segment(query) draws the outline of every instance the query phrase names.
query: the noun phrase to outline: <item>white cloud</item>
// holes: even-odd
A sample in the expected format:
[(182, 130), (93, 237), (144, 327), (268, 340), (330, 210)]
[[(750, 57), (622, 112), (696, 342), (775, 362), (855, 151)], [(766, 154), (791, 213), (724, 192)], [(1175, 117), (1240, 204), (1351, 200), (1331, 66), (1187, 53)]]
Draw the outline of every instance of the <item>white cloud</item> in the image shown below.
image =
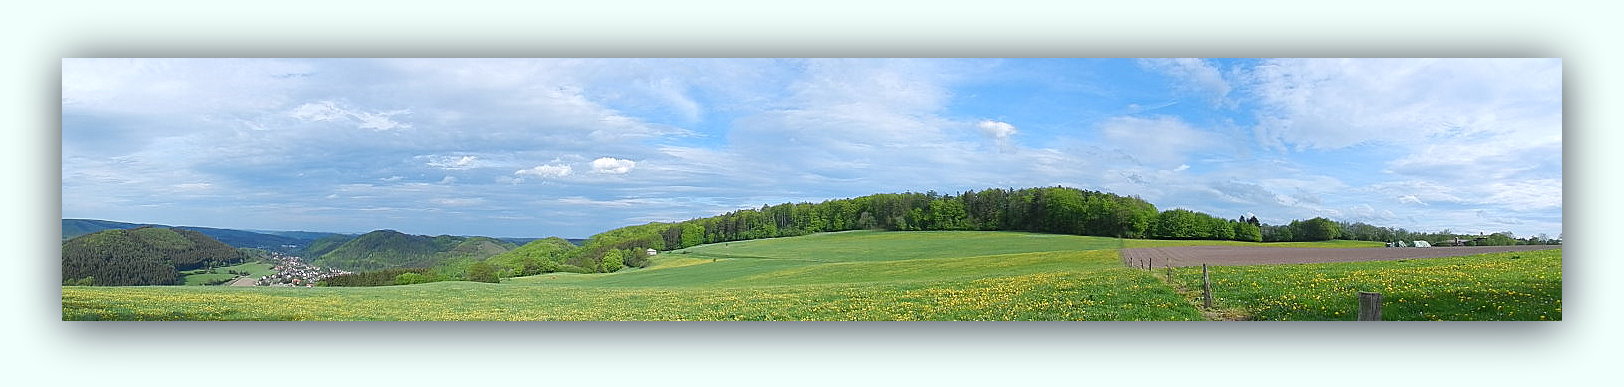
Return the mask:
[(330, 121), (346, 117), (345, 112), (337, 107), (335, 103), (330, 101), (321, 101), (323, 102), (309, 103), (301, 105), (292, 110), (289, 114), (293, 117), (301, 120), (317, 122), (324, 121)]
[(479, 161), (478, 157), (465, 155), (463, 156), (427, 156), (428, 160), (425, 165), (437, 168), (448, 170), (465, 170), (475, 167), (477, 162)]
[(315, 66), (296, 59), (172, 59), (68, 58), (62, 60), (62, 102), (65, 110), (148, 114), (206, 114), (237, 113), (276, 108), (284, 103), (284, 94), (310, 84), (306, 76), (315, 70)]
[(977, 127), (981, 129), (985, 134), (999, 140), (1005, 140), (1017, 133), (1016, 128), (1011, 124), (1004, 122), (989, 120), (984, 120), (977, 123)]
[(1192, 58), (1154, 58), (1150, 59), (1141, 59), (1137, 62), (1141, 67), (1162, 73), (1181, 82), (1176, 88), (1201, 94), (1212, 101), (1216, 105), (1228, 104), (1227, 98), (1232, 88), (1216, 67), (1202, 59)]
[(1561, 131), (1561, 61), (1542, 59), (1278, 59), (1265, 61), (1250, 72), (1250, 90), (1261, 102), (1257, 135), (1267, 146), (1335, 149), (1365, 143), (1407, 144), (1490, 138), (1517, 132), (1533, 131), (1535, 135), (1548, 135)]
[(1364, 191), (1383, 194), (1399, 198), (1399, 202), (1427, 205), (1434, 203), (1463, 203), (1467, 201), (1462, 198), (1463, 193), (1460, 187), (1445, 185), (1432, 180), (1412, 179), (1411, 180), (1395, 181), (1372, 184), (1364, 188)]
[(1403, 195), (1396, 198), (1401, 203), (1410, 204), (1429, 205), (1425, 202), (1415, 195)]
[(393, 116), (411, 114), (410, 110), (402, 110), (370, 112), (358, 109), (342, 106), (338, 103), (333, 101), (320, 101), (303, 104), (293, 109), (288, 113), (291, 117), (308, 122), (325, 122), (343, 120), (350, 121), (362, 129), (372, 129), (378, 131), (384, 131), (401, 128), (412, 128), (410, 124), (398, 122), (392, 119)]
[(436, 198), (429, 200), (433, 203), (445, 206), (463, 207), (468, 206), (473, 206), (485, 203), (487, 201), (482, 198)]
[(1134, 159), (1146, 165), (1172, 168), (1182, 164), (1194, 153), (1213, 150), (1226, 146), (1226, 141), (1220, 137), (1195, 128), (1177, 117), (1161, 116), (1152, 118), (1126, 117), (1116, 117), (1105, 120), (1098, 127), (1109, 146), (1119, 149)]
[(603, 157), (593, 160), (591, 163), (594, 173), (603, 174), (625, 174), (631, 172), (636, 165), (636, 161), (619, 159), (608, 157)]
[(543, 178), (556, 178), (565, 177), (571, 175), (573, 171), (572, 167), (568, 165), (540, 165), (532, 168), (517, 171), (513, 174), (524, 176), (524, 175), (535, 176)]
[(576, 196), (561, 198), (556, 200), (558, 203), (575, 206), (613, 207), (622, 208), (642, 205), (657, 204), (658, 200), (633, 198), (627, 199), (605, 200), (595, 200), (583, 197)]
[[(1249, 212), (1268, 222), (1336, 213), (1377, 219), (1391, 209), (1420, 229), (1482, 223), (1473, 210), (1512, 217), (1556, 234), (1560, 228), (1561, 145), (1559, 88), (1528, 80), (1497, 81), (1494, 72), (1558, 80), (1560, 68), (1464, 66), (1458, 72), (1419, 66), (1282, 60), (1261, 62), (1267, 68), (1243, 72), (1253, 61), (1150, 60), (1139, 63), (1176, 91), (1174, 96), (1112, 95), (1120, 83), (1087, 77), (1121, 70), (1119, 60), (1103, 71), (1089, 61), (1075, 61), (1081, 77), (1053, 76), (1053, 67), (981, 60), (389, 60), (189, 61), (142, 60), (63, 65), (63, 211), (76, 214), (141, 218), (103, 210), (162, 204), (181, 193), (196, 207), (222, 212), (258, 201), (282, 206), (246, 219), (325, 215), (357, 230), (378, 226), (351, 206), (407, 209), (430, 203), (454, 207), (463, 193), (476, 191), (488, 205), (526, 203), (519, 208), (486, 211), (491, 219), (571, 219), (548, 225), (576, 237), (643, 219), (678, 220), (763, 204), (928, 189), (942, 191), (1060, 184), (1137, 195), (1168, 208), (1179, 206), (1230, 217)], [(1239, 144), (1219, 110), (1202, 99), (1260, 107), (1254, 134), (1279, 153)], [(571, 200), (593, 211), (564, 216), (550, 210)], [(1029, 97), (1053, 106), (1021, 105), (1026, 85), (1010, 81), (1040, 81)], [(646, 203), (618, 195), (688, 198), (692, 202)], [(184, 193), (176, 183), (210, 181), (212, 188)], [(539, 191), (516, 183), (565, 180)], [(360, 181), (374, 183), (334, 194), (331, 187)], [(1283, 166), (1260, 166), (1256, 158), (1278, 157)], [(503, 224), (533, 231), (545, 221)], [(324, 196), (343, 199), (301, 208)], [(636, 182), (616, 177), (636, 170)]]
[(1543, 210), (1560, 208), (1562, 204), (1562, 181), (1557, 179), (1542, 179), (1538, 180), (1503, 182), (1497, 182), (1488, 185), (1488, 190), (1493, 193), (1484, 200), (1485, 204), (1494, 204), (1515, 211)]

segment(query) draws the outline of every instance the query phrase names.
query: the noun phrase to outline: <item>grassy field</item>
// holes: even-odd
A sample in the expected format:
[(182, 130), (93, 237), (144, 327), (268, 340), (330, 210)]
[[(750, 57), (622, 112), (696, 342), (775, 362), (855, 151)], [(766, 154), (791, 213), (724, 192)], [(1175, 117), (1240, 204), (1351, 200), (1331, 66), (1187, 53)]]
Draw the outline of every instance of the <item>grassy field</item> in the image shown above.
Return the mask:
[(849, 231), (788, 238), (776, 238), (703, 245), (676, 251), (705, 257), (795, 259), (818, 262), (874, 261), (965, 257), (1034, 252), (1112, 249), (1119, 248), (1122, 244), (1115, 238), (1012, 232), (941, 231), (905, 232)]
[[(1240, 318), (1262, 320), (1353, 320), (1357, 307), (1357, 291), (1383, 293), (1383, 320), (1438, 320), (1461, 321), (1492, 320), (1560, 320), (1562, 313), (1562, 250), (1543, 250), (1527, 252), (1498, 253), (1456, 257), (1374, 262), (1243, 266), (1218, 266), (1210, 269), (1217, 306)], [(1173, 282), (1186, 289), (1201, 289), (1200, 268), (1173, 268)]]
[(1125, 246), (1228, 244), (1303, 247), (1349, 247), (1366, 245), (1358, 242), (1272, 244), (1214, 241), (1143, 241), (1093, 237), (1002, 232), (878, 232), (860, 231), (704, 245), (658, 255), (652, 267), (607, 274), (558, 273), (507, 279), (499, 284), (452, 282), (365, 288), (170, 287), (63, 287), (64, 320), (1201, 320), (1213, 315), (1268, 320), (1351, 320), (1354, 291), (1371, 289), (1386, 294), (1388, 319), (1505, 320), (1560, 319), (1560, 250), (1552, 251), (1404, 261), (1328, 264), (1221, 267), (1214, 271), (1221, 313), (1202, 313), (1188, 289), (1199, 289), (1199, 270), (1147, 271), (1123, 267), (1116, 249)]
[(1013, 233), (941, 232), (903, 233), (852, 232), (701, 246), (655, 258), (656, 266), (607, 274), (551, 274), (510, 279), (500, 284), (453, 282), (367, 288), (84, 287), (63, 287), (63, 319), (75, 320), (1201, 320), (1201, 312), (1150, 273), (1121, 267), (1114, 249), (1120, 243), (1109, 238)]
[(237, 276), (228, 272), (232, 270), (249, 273), (249, 277), (256, 277), (275, 274), (271, 264), (260, 262), (250, 262), (241, 264), (211, 269), (203, 269), (181, 272), (184, 277), (185, 285), (191, 286), (204, 285), (216, 281), (231, 279)]

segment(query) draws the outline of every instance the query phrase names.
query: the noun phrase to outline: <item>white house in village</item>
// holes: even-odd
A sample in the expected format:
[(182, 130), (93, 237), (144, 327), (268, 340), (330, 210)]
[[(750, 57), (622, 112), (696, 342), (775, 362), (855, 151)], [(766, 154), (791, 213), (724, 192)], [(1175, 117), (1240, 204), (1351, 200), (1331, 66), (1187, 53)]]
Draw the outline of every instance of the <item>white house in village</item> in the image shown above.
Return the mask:
[(650, 256), (653, 256), (657, 254), (657, 252), (655, 249), (649, 248), (650, 249), (646, 249), (646, 254)]

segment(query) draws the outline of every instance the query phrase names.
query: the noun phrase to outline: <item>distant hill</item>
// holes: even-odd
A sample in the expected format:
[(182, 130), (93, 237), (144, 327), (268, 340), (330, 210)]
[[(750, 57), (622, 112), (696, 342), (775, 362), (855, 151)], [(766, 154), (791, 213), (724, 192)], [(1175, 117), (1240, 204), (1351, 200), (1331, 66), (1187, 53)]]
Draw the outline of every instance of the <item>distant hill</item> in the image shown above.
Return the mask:
[(90, 219), (62, 219), (62, 239), (66, 240), (83, 235), (111, 229), (132, 229), (140, 227), (178, 228), (200, 232), (228, 245), (243, 248), (254, 248), (287, 253), (296, 253), (305, 249), (312, 242), (321, 238), (343, 234), (297, 231), (247, 231), (243, 230), (185, 226), (173, 226), (154, 224), (142, 224)]
[(180, 282), (179, 271), (236, 263), (244, 259), (245, 255), (237, 249), (197, 231), (177, 228), (140, 227), (129, 229), (108, 229), (85, 234), (62, 242), (62, 276), (64, 284), (85, 285), (174, 285)]
[(553, 238), (560, 239), (577, 246), (581, 245), (587, 239), (575, 238), (562, 238), (558, 237), (538, 238), (501, 237), (496, 238), (497, 239), (515, 244), (521, 246), (528, 244), (532, 242), (544, 239)]
[(310, 258), (319, 257), (338, 248), (348, 242), (357, 238), (359, 236), (347, 235), (332, 235), (315, 240), (309, 243), (303, 251), (297, 255)]
[(352, 234), (343, 234), (327, 232), (293, 231), (256, 230), (243, 230), (251, 232), (285, 237), (309, 241), (313, 241), (327, 237), (341, 235), (354, 235)]
[(517, 247), (512, 243), (488, 237), (434, 236), (411, 235), (392, 230), (379, 230), (367, 233), (333, 246), (340, 238), (324, 238), (313, 243), (306, 253), (322, 253), (313, 260), (316, 265), (354, 271), (361, 271), (394, 268), (426, 268), (447, 260), (465, 258), (480, 260), (512, 250)]

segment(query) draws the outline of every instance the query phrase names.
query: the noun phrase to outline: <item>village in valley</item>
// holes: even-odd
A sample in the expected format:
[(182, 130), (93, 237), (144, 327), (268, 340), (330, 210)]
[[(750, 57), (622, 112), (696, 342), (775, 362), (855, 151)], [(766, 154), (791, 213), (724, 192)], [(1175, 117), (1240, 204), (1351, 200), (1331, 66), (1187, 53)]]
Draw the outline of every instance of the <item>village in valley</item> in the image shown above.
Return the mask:
[(291, 287), (313, 287), (320, 280), (340, 275), (351, 274), (351, 272), (337, 269), (317, 267), (303, 262), (300, 257), (273, 253), (269, 260), (277, 274), (262, 276), (250, 282), (244, 283), (248, 278), (240, 279), (231, 285), (236, 286), (268, 286)]

